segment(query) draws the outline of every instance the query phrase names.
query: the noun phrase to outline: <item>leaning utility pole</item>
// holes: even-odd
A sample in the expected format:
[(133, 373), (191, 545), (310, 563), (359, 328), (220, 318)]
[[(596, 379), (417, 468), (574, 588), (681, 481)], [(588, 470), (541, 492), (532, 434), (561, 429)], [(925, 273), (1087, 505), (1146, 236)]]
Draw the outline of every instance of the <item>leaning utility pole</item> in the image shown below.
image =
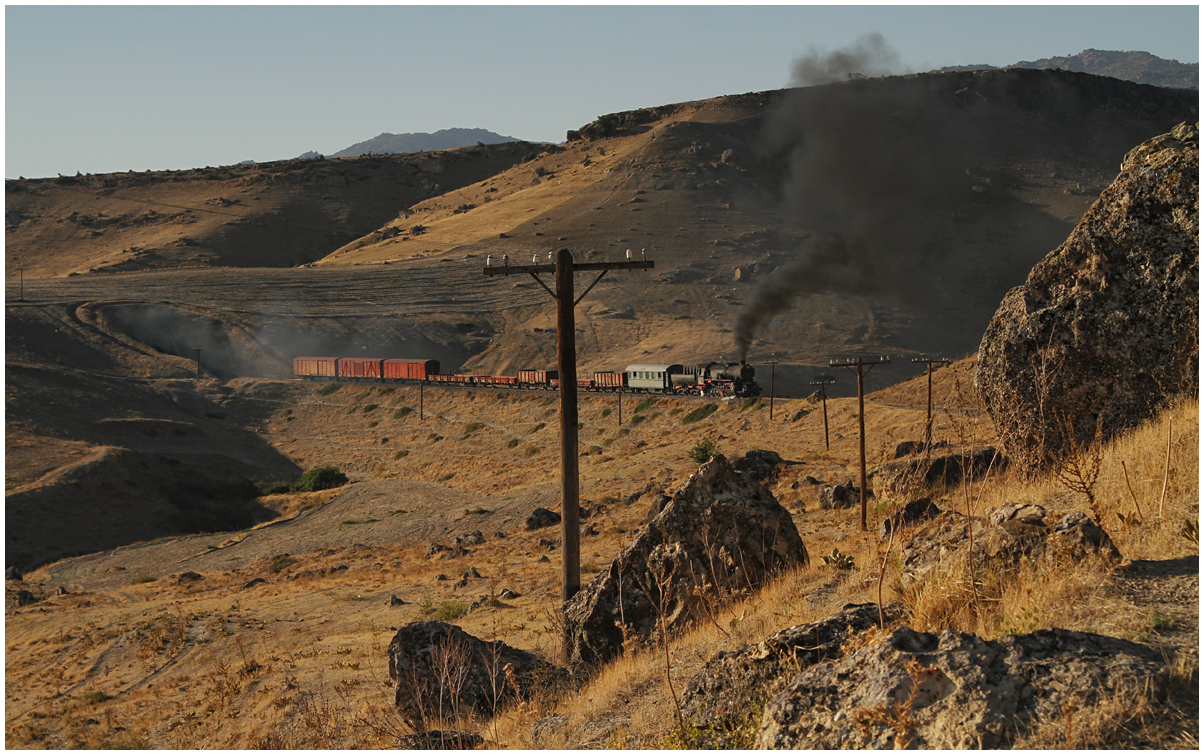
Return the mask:
[[(484, 270), (485, 276), (523, 274), (530, 274), (557, 302), (557, 340), (560, 398), (563, 568), (562, 573), (562, 600), (568, 602), (580, 589), (578, 430), (577, 390), (574, 307), (611, 269), (652, 269), (655, 263), (648, 260), (634, 261), (629, 256), (625, 262), (574, 263), (570, 250), (562, 249), (555, 253), (555, 264), (538, 264), (509, 266), (508, 255), (503, 256), (503, 267), (492, 266), (490, 258)], [(600, 271), (599, 275), (580, 296), (575, 298), (573, 273), (577, 271)], [(557, 286), (555, 292), (539, 277), (538, 273), (555, 273)]]
[(932, 380), (933, 364), (949, 364), (952, 360), (945, 358), (934, 358), (922, 357), (910, 359), (912, 363), (926, 363), (927, 367), (927, 414), (925, 438), (925, 449), (930, 448), (932, 440)]
[(835, 384), (836, 380), (832, 378), (821, 378), (808, 384), (820, 387), (821, 397), (823, 407), (825, 438), (825, 448), (830, 450), (829, 437), (829, 430), (828, 415), (826, 407), (826, 386)]
[(865, 362), (861, 357), (830, 360), (830, 366), (841, 366), (851, 369), (856, 366), (858, 393), (860, 449), (860, 526), (862, 531), (867, 530), (867, 490), (866, 467), (864, 409), (864, 387), (863, 383), (864, 373), (877, 364), (889, 364), (891, 359), (885, 355), (872, 362)]
[(194, 347), (197, 377), (199, 381), (202, 377), (201, 360), (200, 355), (204, 348)]

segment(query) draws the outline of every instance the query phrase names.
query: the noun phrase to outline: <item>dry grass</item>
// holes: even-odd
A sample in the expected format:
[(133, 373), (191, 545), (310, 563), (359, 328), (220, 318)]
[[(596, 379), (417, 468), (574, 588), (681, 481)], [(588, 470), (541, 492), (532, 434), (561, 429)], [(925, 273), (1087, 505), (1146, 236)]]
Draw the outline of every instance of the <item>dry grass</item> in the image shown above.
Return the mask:
[[(352, 546), (303, 555), (286, 571), (271, 576), (268, 559), (180, 588), (168, 580), (94, 593), (76, 590), (6, 617), (7, 745), (15, 747), (160, 747), (387, 748), (411, 730), (394, 711), (384, 652), (395, 628), (450, 600), (484, 606), (454, 621), (470, 633), (558, 658), (561, 640), (549, 616), (559, 602), (559, 550), (543, 564), (538, 539), (559, 534), (520, 527), (475, 548), (471, 561), (425, 559), (425, 544), (393, 547)], [(713, 619), (670, 639), (667, 650), (672, 684), (678, 692), (715, 653), (758, 641), (778, 629), (831, 616), (846, 603), (876, 601), (880, 565), (887, 546), (872, 533), (856, 532), (856, 510), (820, 511), (804, 475), (835, 483), (855, 476), (857, 435), (854, 401), (830, 400), (834, 446), (825, 453), (819, 412), (792, 423), (728, 405), (701, 422), (682, 426), (670, 399), (657, 405), (660, 414), (620, 434), (614, 415), (601, 416), (614, 400), (582, 401), (583, 439), (598, 430), (607, 450), (581, 459), (587, 498), (608, 501), (599, 536), (581, 541), (586, 580), (629, 540), (647, 511), (647, 500), (624, 507), (622, 497), (652, 479), (671, 489), (694, 469), (685, 452), (705, 433), (719, 438), (720, 450), (734, 456), (750, 448), (771, 448), (802, 464), (784, 468), (770, 487), (792, 512), (813, 558), (813, 566), (781, 576), (746, 600), (712, 608)], [(514, 454), (505, 441), (522, 433), (540, 397), (476, 396), (481, 415), (469, 413), (467, 399), (429, 391), (425, 428), (414, 414), (394, 422), (390, 438), (405, 438), (487, 414), (491, 422), (466, 441), (447, 433), (439, 443), (418, 444), (393, 466), (393, 441), (383, 449), (374, 435), (359, 446), (346, 406), (295, 404), (296, 420), (272, 431), (301, 456), (317, 455), (331, 440), (366, 469), (386, 465), (391, 474), (435, 479), (455, 467), (454, 486), (489, 494), (487, 509), (554, 469), (552, 461), (495, 476), (494, 454)], [(1058, 570), (1033, 570), (967, 587), (964, 563), (906, 599), (916, 629), (948, 627), (990, 636), (1057, 625), (1140, 639), (1157, 636), (1158, 616), (1125, 600), (1103, 563), (1086, 561)], [(653, 642), (606, 666), (576, 695), (554, 690), (507, 708), (493, 721), (463, 721), (493, 745), (511, 748), (668, 747), (683, 745), (666, 676), (666, 649)], [(1108, 529), (1126, 558), (1162, 559), (1196, 553), (1198, 547), (1178, 534), (1183, 519), (1196, 516), (1198, 405), (1190, 400), (1107, 447), (1095, 493)], [(1007, 501), (1033, 501), (1057, 510), (1081, 509), (1086, 501), (1052, 480), (1000, 475), (949, 491), (939, 505), (980, 514)], [(888, 459), (896, 441), (922, 437), (923, 411), (868, 404), (871, 464)], [(984, 417), (951, 413), (937, 416), (936, 437), (977, 444), (993, 440)], [(410, 403), (403, 388), (384, 398), (350, 387), (336, 395), (341, 405), (371, 399)], [(835, 548), (853, 557), (852, 570), (825, 568), (817, 557)], [(1140, 524), (1121, 525), (1114, 512), (1132, 511), (1130, 484), (1146, 516)], [(451, 587), (462, 571), (474, 563), (486, 577), (459, 591)], [(1159, 520), (1168, 427), (1173, 428), (1171, 470)], [(1178, 654), (1170, 659), (1190, 679), (1198, 661)], [(518, 590), (522, 598), (490, 602), (504, 586)], [(898, 597), (891, 565), (886, 572), (886, 599)], [(240, 589), (253, 575), (270, 579), (253, 592)], [(304, 423), (322, 432), (302, 445)], [(782, 402), (782, 417), (806, 402)], [(1178, 728), (1158, 746), (1180, 742)], [(393, 593), (408, 605), (389, 607)], [(1149, 718), (1145, 731), (1166, 725)], [(341, 564), (351, 568), (319, 574)]]

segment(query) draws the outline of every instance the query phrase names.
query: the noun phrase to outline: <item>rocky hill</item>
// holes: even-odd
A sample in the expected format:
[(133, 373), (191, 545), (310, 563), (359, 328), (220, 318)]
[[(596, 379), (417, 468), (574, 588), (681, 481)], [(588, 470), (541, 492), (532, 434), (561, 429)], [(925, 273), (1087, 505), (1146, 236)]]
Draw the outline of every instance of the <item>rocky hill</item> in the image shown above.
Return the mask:
[[(1064, 239), (1133, 145), (1193, 117), (1195, 94), (1068, 72), (1015, 70), (905, 76), (727, 97), (617, 114), (577, 130), (582, 136), (559, 146), (507, 144), (401, 156), (300, 161), (181, 173), (96, 176), (7, 183), (9, 296), (21, 266), (28, 301), (145, 300), (207, 320), (215, 337), (202, 346), (238, 341), (238, 353), (222, 352), (222, 363), (288, 364), (290, 348), (268, 355), (242, 352), (276, 340), (260, 330), (307, 334), (299, 343), (355, 341), (366, 346), (396, 341), (384, 331), (406, 329), (408, 345), (438, 344), (450, 370), (503, 371), (552, 363), (551, 308), (535, 280), (484, 280), (480, 273), (487, 255), (522, 260), (565, 246), (583, 260), (620, 259), (630, 247), (656, 261), (655, 272), (606, 276), (581, 305), (585, 369), (609, 369), (648, 359), (690, 363), (737, 356), (745, 346), (754, 362), (776, 354), (782, 390), (798, 395), (829, 357), (862, 354), (965, 354), (974, 350), (997, 301), (1038, 259)], [(159, 341), (161, 349), (186, 359), (192, 352)], [(230, 337), (240, 327), (259, 334), (249, 340)], [(396, 356), (425, 356), (406, 346)]]
[[(1167, 60), (1143, 51), (1108, 51), (1089, 49), (1075, 55), (1047, 58), (1031, 61), (1020, 61), (1007, 68), (1051, 69), (1081, 72), (1127, 80), (1142, 84), (1178, 88), (1199, 88), (1199, 63), (1181, 63), (1176, 60)], [(992, 70), (996, 67), (988, 65), (944, 67), (940, 71)]]
[(353, 145), (327, 156), (336, 158), (345, 157), (358, 157), (364, 155), (378, 155), (434, 151), (464, 147), (480, 144), (491, 144), (522, 141), (513, 137), (505, 136), (481, 128), (451, 128), (437, 131), (433, 133), (407, 133), (401, 134), (383, 133), (371, 139)]

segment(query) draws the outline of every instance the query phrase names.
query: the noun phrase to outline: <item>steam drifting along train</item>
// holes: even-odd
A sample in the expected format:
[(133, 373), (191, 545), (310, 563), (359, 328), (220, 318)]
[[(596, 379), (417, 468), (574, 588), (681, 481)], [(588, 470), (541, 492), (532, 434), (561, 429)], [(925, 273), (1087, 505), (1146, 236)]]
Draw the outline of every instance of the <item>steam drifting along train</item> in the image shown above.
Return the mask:
[[(397, 359), (346, 357), (295, 357), (293, 374), (300, 379), (363, 382), (449, 384), (524, 389), (559, 389), (557, 370), (520, 370), (513, 376), (471, 375), (440, 375), (439, 361), (431, 359)], [(723, 364), (713, 362), (689, 367), (681, 364), (631, 364), (623, 372), (595, 372), (591, 379), (578, 379), (579, 390), (615, 392), (652, 393), (721, 397), (750, 397), (760, 395), (761, 390), (755, 379), (755, 369), (745, 362)]]

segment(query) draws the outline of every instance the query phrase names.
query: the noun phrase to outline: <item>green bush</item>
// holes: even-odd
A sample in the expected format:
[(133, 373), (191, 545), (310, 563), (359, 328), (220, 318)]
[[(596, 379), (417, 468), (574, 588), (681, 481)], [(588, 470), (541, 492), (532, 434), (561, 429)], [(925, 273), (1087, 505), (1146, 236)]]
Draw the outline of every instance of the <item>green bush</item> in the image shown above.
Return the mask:
[(709, 416), (719, 408), (718, 404), (714, 403), (708, 403), (686, 414), (682, 420), (683, 424), (687, 424), (701, 421)]
[(324, 466), (307, 471), (290, 489), (293, 492), (311, 492), (334, 488), (344, 485), (348, 482), (348, 478), (340, 470), (333, 466)]
[(707, 463), (715, 454), (717, 449), (717, 445), (714, 440), (707, 438), (699, 441), (689, 452), (689, 458), (699, 464)]
[(408, 406), (402, 406), (395, 411), (392, 415), (393, 419), (401, 419), (413, 412), (412, 408)]
[(511, 438), (507, 444), (507, 448), (516, 448), (519, 444), (519, 440), (516, 438)]
[(636, 414), (649, 408), (656, 403), (657, 399), (653, 397), (648, 397), (636, 405), (635, 409), (633, 410), (633, 414)]
[(371, 403), (364, 406), (363, 411), (365, 414), (370, 412), (377, 408), (379, 404)]
[(293, 558), (288, 554), (282, 554), (273, 558), (269, 566), (269, 573), (276, 574), (286, 569), (293, 564), (297, 562), (297, 559)]
[(343, 387), (341, 384), (328, 384), (319, 390), (319, 396), (327, 396), (337, 391)]

